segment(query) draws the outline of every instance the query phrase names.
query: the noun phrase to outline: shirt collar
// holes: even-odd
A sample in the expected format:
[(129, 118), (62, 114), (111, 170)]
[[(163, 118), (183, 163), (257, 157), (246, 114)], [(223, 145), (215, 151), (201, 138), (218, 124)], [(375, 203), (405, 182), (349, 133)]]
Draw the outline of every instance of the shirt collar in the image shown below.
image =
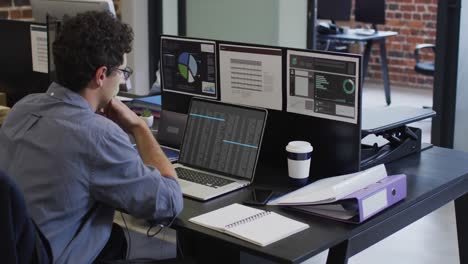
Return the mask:
[(60, 100), (66, 103), (77, 106), (81, 108), (84, 108), (92, 110), (92, 108), (90, 104), (89, 104), (87, 100), (79, 94), (55, 82), (53, 82), (49, 87), (46, 93), (50, 96), (51, 96)]

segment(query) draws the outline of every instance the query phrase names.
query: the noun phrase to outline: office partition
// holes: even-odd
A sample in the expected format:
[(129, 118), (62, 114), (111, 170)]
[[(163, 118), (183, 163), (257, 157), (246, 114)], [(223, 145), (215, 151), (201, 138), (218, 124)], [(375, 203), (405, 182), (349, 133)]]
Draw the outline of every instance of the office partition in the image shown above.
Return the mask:
[[(331, 53), (234, 42), (206, 40), (162, 36), (162, 41), (169, 39), (176, 40), (180, 43), (172, 43), (172, 49), (179, 46), (180, 50), (172, 50), (171, 55), (165, 51), (161, 53), (162, 61), (162, 86), (163, 109), (181, 113), (187, 113), (191, 97), (200, 96), (199, 92), (187, 92), (197, 79), (204, 77), (198, 75), (198, 70), (204, 63), (200, 58), (200, 49), (191, 54), (182, 44), (185, 40), (198, 45), (216, 43), (215, 61), (217, 72), (216, 99), (226, 102), (249, 105), (268, 109), (268, 118), (261, 150), (256, 181), (269, 181), (266, 171), (272, 168), (283, 171), (287, 178), (287, 163), (285, 147), (290, 140), (308, 140), (314, 148), (310, 173), (311, 178), (321, 178), (354, 172), (360, 170), (361, 126), (361, 55)], [(173, 79), (184, 83), (179, 91), (174, 91)], [(194, 90), (204, 92), (204, 87), (200, 81), (199, 86)], [(193, 79), (186, 73), (187, 68), (190, 74), (194, 74)], [(205, 53), (211, 53), (211, 49), (206, 48)]]
[(7, 92), (7, 104), (11, 106), (28, 94), (34, 93), (45, 92), (49, 84), (47, 48), (47, 28), (45, 24), (11, 20), (0, 20), (0, 32), (2, 32), (2, 39), (0, 42), (0, 92)]

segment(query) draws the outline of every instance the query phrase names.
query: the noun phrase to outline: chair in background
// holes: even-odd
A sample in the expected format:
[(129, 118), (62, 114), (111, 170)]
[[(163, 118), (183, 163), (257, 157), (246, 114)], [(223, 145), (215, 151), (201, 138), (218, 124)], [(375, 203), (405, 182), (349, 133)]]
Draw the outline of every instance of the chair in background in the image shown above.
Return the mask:
[(0, 171), (0, 205), (2, 209), (0, 212), (0, 233), (2, 237), (0, 241), (0, 255), (3, 263), (32, 263), (36, 264), (51, 263), (53, 261), (51, 248), (47, 240), (43, 235), (40, 230), (35, 224), (29, 215), (23, 195), (12, 179)]
[(423, 74), (429, 76), (434, 76), (435, 70), (435, 66), (434, 61), (427, 61), (421, 60), (420, 53), (421, 50), (426, 49), (432, 49), (432, 51), (435, 55), (436, 49), (435, 51), (436, 47), (434, 44), (418, 44), (415, 49), (414, 52), (414, 58), (416, 63), (414, 67), (415, 71), (421, 74)]

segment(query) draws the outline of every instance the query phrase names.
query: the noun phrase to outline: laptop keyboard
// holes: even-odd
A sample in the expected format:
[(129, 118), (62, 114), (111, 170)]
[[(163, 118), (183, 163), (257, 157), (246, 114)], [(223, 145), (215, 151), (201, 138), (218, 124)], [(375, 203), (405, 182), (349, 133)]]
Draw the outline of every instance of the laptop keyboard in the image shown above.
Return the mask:
[(193, 182), (207, 186), (216, 188), (221, 187), (234, 182), (235, 181), (225, 179), (201, 172), (196, 171), (188, 169), (177, 167), (179, 168), (175, 168), (179, 178), (185, 180)]

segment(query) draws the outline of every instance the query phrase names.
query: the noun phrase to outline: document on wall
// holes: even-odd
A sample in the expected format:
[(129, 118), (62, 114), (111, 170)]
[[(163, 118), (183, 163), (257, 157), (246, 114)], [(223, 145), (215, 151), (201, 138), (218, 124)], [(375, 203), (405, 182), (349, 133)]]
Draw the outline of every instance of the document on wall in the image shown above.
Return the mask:
[(357, 124), (358, 120), (360, 85), (360, 55), (338, 55), (326, 54), (310, 51), (305, 51), (287, 50), (287, 78), (286, 83), (287, 91), (287, 111), (300, 114), (321, 118), (340, 121)]
[(31, 39), (31, 45), (32, 59), (33, 71), (38, 72), (44, 73), (48, 73), (48, 52), (47, 31), (47, 27), (40, 25), (30, 25)]
[(278, 110), (282, 110), (282, 49), (276, 49), (242, 45), (235, 45), (219, 44), (221, 101), (230, 103), (241, 104), (272, 109)]

